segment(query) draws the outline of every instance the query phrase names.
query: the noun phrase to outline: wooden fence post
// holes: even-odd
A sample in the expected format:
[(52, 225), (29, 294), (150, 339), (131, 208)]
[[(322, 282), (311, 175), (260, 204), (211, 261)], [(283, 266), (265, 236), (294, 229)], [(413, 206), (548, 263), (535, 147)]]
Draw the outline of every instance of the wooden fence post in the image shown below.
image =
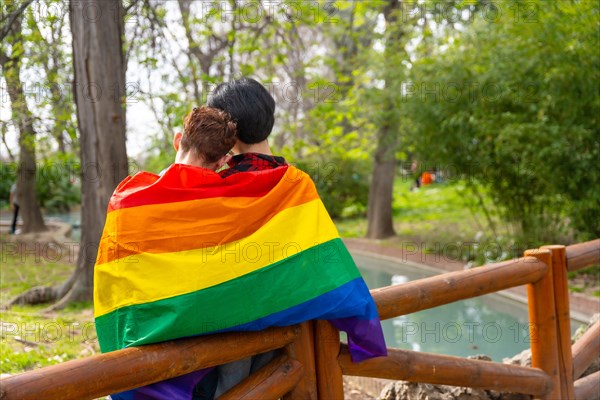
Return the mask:
[(559, 369), (559, 377), (561, 384), (561, 399), (574, 399), (573, 361), (572, 357), (570, 313), (567, 270), (566, 257), (566, 247), (562, 245), (548, 245), (541, 248), (550, 250), (552, 255), (552, 265), (553, 285), (555, 301), (555, 310), (557, 322)]
[(317, 389), (316, 372), (314, 348), (314, 333), (313, 331), (314, 321), (308, 321), (300, 324), (300, 335), (295, 341), (284, 347), (285, 352), (290, 358), (298, 360), (304, 366), (304, 372), (303, 376), (294, 389), (283, 397), (284, 400), (318, 400)]
[(315, 321), (315, 349), (318, 399), (344, 400), (343, 379), (342, 370), (338, 360), (341, 349), (339, 331), (327, 321), (321, 320)]
[(548, 269), (545, 275), (538, 281), (528, 285), (528, 299), (530, 335), (532, 358), (532, 367), (542, 369), (550, 376), (554, 384), (552, 391), (542, 398), (552, 400), (561, 398), (561, 384), (558, 369), (558, 351), (557, 328), (555, 309), (552, 268), (552, 256), (550, 250), (544, 249), (533, 249), (525, 251), (525, 255), (534, 257), (548, 265)]

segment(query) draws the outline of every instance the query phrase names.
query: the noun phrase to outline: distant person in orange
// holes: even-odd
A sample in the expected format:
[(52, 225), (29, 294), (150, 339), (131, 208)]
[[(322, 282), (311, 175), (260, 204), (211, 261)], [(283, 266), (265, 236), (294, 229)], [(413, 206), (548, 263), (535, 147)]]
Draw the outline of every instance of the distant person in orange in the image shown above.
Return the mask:
[(428, 185), (434, 182), (434, 177), (430, 172), (426, 171), (424, 171), (421, 176), (421, 184), (424, 185)]

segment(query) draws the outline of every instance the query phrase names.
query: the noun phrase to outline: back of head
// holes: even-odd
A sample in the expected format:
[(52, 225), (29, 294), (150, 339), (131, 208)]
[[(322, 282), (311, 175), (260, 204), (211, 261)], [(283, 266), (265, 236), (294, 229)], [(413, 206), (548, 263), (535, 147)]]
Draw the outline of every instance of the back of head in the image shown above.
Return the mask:
[(241, 79), (219, 84), (208, 98), (207, 105), (225, 111), (230, 114), (237, 123), (238, 139), (245, 144), (253, 144), (261, 142), (267, 139), (271, 132), (274, 124), (275, 101), (265, 87), (255, 80), (250, 78), (243, 78)]
[(215, 163), (229, 152), (236, 142), (236, 125), (229, 114), (219, 109), (204, 106), (195, 108), (184, 118), (184, 130), (180, 144), (181, 148), (184, 153), (190, 151), (207, 163)]

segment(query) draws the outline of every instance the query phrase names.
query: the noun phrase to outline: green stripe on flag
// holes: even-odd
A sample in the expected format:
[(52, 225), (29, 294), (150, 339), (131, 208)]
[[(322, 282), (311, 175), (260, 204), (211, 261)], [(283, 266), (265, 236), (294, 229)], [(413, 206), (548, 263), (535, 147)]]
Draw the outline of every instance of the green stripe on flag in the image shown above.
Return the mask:
[[(96, 318), (96, 328), (102, 352), (107, 352), (130, 346), (152, 343), (217, 331), (250, 322), (308, 301), (361, 276), (340, 237), (306, 250), (254, 272), (224, 283), (198, 291), (144, 304), (123, 307)], [(110, 290), (110, 288), (99, 288), (99, 290)], [(272, 292), (276, 287), (277, 293)]]

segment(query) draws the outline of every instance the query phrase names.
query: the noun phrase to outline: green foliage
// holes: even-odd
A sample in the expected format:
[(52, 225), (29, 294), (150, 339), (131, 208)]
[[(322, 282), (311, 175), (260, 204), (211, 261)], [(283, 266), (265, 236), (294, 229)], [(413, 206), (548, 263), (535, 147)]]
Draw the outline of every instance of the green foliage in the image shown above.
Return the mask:
[(580, 270), (568, 272), (568, 277), (570, 278), (574, 278), (578, 276), (586, 275), (600, 279), (600, 265), (596, 264)]
[[(51, 212), (64, 212), (69, 210), (73, 206), (80, 204), (80, 186), (79, 182), (80, 170), (80, 166), (77, 157), (71, 153), (58, 153), (44, 159), (37, 164), (36, 177), (36, 193), (40, 206)], [(9, 198), (11, 186), (17, 181), (18, 167), (17, 163), (6, 162), (1, 165), (0, 196), (0, 208), (6, 207), (9, 203)]]
[(162, 170), (166, 168), (174, 162), (175, 158), (175, 152), (173, 148), (169, 149), (165, 149), (164, 151), (157, 152), (147, 157), (144, 162), (143, 170), (157, 174), (159, 174)]
[(1, 176), (0, 183), (0, 209), (7, 207), (9, 203), (10, 190), (13, 184), (16, 180), (16, 164), (8, 162), (3, 162), (0, 167), (1, 168), (0, 175)]
[[(468, 266), (476, 266), (508, 259), (520, 257), (525, 249), (535, 247), (529, 242), (520, 242), (511, 237), (504, 226), (498, 227), (498, 237), (487, 235), (484, 224), (485, 216), (480, 207), (474, 207), (469, 197), (464, 195), (467, 190), (467, 182), (451, 180), (422, 187), (417, 190), (410, 190), (413, 183), (411, 176), (398, 176), (395, 181), (393, 207), (395, 226), (399, 236), (382, 242), (386, 246), (402, 248), (406, 250), (437, 254), (442, 258), (452, 261), (459, 261)], [(364, 237), (367, 226), (365, 218), (356, 218), (335, 220), (340, 234), (344, 237)], [(492, 200), (483, 192), (484, 203), (488, 203)]]
[[(499, 231), (497, 237), (487, 236), (484, 223), (485, 217), (481, 207), (474, 205), (465, 193), (468, 189), (466, 181), (450, 179), (444, 182), (423, 186), (417, 190), (411, 190), (413, 183), (412, 176), (396, 178), (394, 194), (394, 215), (399, 222), (396, 228), (401, 240), (411, 240), (422, 252), (435, 253), (450, 260), (458, 260), (470, 265), (479, 265), (519, 256), (527, 245), (518, 243), (506, 236), (506, 230)], [(488, 203), (489, 199), (484, 192), (484, 202)]]
[(36, 178), (36, 191), (40, 206), (48, 211), (55, 212), (63, 212), (68, 211), (71, 207), (80, 203), (80, 186), (79, 182), (80, 170), (80, 166), (78, 161), (74, 155), (70, 153), (61, 154), (59, 153), (43, 160), (38, 166)]
[[(600, 154), (598, 123), (600, 96), (597, 89), (600, 82), (600, 59), (597, 29), (599, 18), (597, 2), (549, 2), (535, 1), (536, 19), (533, 23), (517, 19), (508, 12), (495, 22), (481, 21), (443, 45), (447, 48), (422, 59), (413, 65), (410, 83), (404, 101), (415, 124), (413, 139), (422, 159), (445, 168), (475, 184), (485, 187), (506, 221), (514, 223), (522, 237), (547, 242), (559, 239), (558, 235), (574, 232), (579, 240), (600, 236), (597, 213), (600, 208), (600, 175), (597, 165)], [(524, 5), (519, 0), (506, 5), (515, 8)]]
[(300, 169), (308, 173), (314, 181), (319, 194), (329, 213), (333, 218), (364, 215), (368, 200), (368, 179), (370, 172), (370, 165), (368, 161), (358, 159), (335, 157), (325, 161), (318, 159), (303, 159), (293, 163)]

